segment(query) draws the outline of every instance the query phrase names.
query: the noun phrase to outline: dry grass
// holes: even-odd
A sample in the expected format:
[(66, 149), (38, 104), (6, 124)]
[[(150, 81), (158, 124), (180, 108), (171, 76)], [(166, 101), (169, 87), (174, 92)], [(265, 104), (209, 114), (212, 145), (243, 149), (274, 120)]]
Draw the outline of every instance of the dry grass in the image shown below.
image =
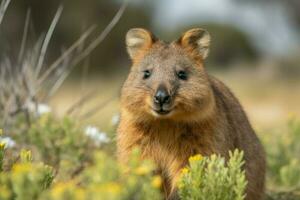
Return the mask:
[[(100, 34), (91, 39), (91, 35), (95, 30), (95, 25), (88, 28), (71, 46), (61, 53), (61, 55), (50, 64), (44, 62), (47, 56), (48, 47), (50, 43), (57, 24), (63, 11), (63, 6), (59, 7), (45, 36), (41, 36), (34, 45), (28, 43), (28, 33), (31, 16), (30, 10), (28, 10), (24, 25), (24, 30), (20, 50), (18, 55), (1, 55), (0, 70), (0, 127), (12, 127), (17, 120), (17, 116), (22, 115), (26, 117), (27, 127), (30, 127), (32, 119), (38, 114), (39, 106), (50, 101), (51, 98), (63, 84), (67, 78), (76, 66), (87, 58), (90, 54), (106, 37), (120, 20), (128, 4), (125, 0), (112, 19)], [(71, 105), (65, 114), (70, 115), (83, 110), (82, 106), (95, 96), (95, 92), (92, 91), (82, 92), (78, 101)], [(107, 103), (94, 107), (90, 110), (85, 110), (85, 113), (78, 117), (83, 119), (93, 115), (102, 107)], [(10, 2), (10, 0), (2, 0), (0, 6), (0, 25)], [(86, 77), (83, 75), (81, 78), (83, 84)]]

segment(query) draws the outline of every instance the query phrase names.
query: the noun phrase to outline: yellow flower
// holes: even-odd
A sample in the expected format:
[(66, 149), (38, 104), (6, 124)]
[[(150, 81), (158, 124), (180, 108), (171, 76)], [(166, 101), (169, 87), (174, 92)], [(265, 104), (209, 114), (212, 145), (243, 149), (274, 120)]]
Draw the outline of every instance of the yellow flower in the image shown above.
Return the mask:
[(4, 143), (0, 143), (0, 150), (3, 150), (5, 148), (6, 144)]
[(160, 188), (162, 184), (162, 180), (160, 176), (156, 175), (157, 176), (154, 176), (152, 180), (151, 185), (156, 188)]
[(76, 200), (82, 200), (86, 199), (86, 195), (85, 190), (81, 188), (78, 188), (74, 190), (74, 195), (76, 198)]
[(32, 169), (32, 164), (30, 163), (23, 163), (21, 164), (15, 164), (13, 167), (13, 173), (18, 173), (16, 174), (21, 173), (30, 173)]
[(57, 182), (53, 187), (51, 191), (51, 195), (53, 199), (59, 199), (63, 198), (63, 197), (66, 193), (69, 194), (76, 194), (80, 196), (84, 195), (79, 193), (82, 193), (80, 190), (78, 194), (74, 191), (78, 190), (76, 188), (76, 184), (75, 182), (71, 180), (72, 181), (61, 182)]
[(199, 161), (203, 159), (203, 156), (199, 154), (195, 154), (197, 155), (192, 156), (189, 158), (189, 162)]
[(22, 163), (23, 162), (28, 162), (32, 161), (32, 155), (30, 150), (26, 150), (22, 149), (20, 155)]
[(135, 173), (138, 175), (143, 175), (147, 174), (151, 172), (151, 169), (149, 167), (145, 166), (141, 166), (139, 167), (135, 170)]
[[(90, 193), (95, 194), (101, 194), (105, 196), (105, 195), (114, 196), (116, 197), (121, 194), (123, 187), (122, 189), (121, 185), (115, 182), (106, 182), (108, 183), (98, 184), (92, 184), (88, 189)], [(117, 198), (113, 198), (111, 199), (115, 199)]]
[(121, 190), (121, 188), (119, 184), (112, 182), (111, 183), (107, 183), (106, 188), (107, 186), (108, 191), (112, 193), (119, 193)]
[(189, 171), (190, 170), (186, 167), (181, 170), (181, 174), (184, 175), (188, 173)]

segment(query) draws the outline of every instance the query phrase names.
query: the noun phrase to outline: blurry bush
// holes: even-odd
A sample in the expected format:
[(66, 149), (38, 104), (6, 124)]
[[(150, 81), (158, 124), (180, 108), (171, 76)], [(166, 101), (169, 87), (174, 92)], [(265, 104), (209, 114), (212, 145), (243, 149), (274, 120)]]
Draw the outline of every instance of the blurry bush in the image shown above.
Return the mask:
[(116, 200), (124, 200), (139, 199), (144, 200), (161, 199), (160, 188), (161, 184), (161, 180), (159, 176), (152, 176), (152, 171), (154, 170), (154, 166), (148, 161), (139, 162), (139, 152), (134, 152), (129, 161), (129, 165), (125, 167), (116, 163), (115, 159), (101, 152), (94, 153), (94, 163), (83, 171), (78, 177), (66, 182), (58, 182), (52, 185), (49, 191), (46, 191), (42, 199), (69, 200), (75, 200), (88, 199), (95, 200), (99, 199)]
[[(18, 128), (9, 133), (1, 133), (0, 137), (4, 135), (13, 139), (15, 146), (9, 146), (7, 142), (0, 139), (0, 200), (7, 200), (17, 199), (22, 200), (48, 199), (63, 200), (102, 199), (123, 200), (139, 199), (144, 200), (161, 199), (160, 187), (161, 185), (161, 178), (152, 174), (155, 168), (151, 161), (140, 161), (138, 151), (134, 151), (127, 166), (117, 164), (112, 148), (105, 148), (105, 145), (114, 147), (114, 143), (107, 144), (109, 140), (103, 137), (104, 133), (98, 133), (93, 130), (92, 136), (90, 128), (85, 130), (73, 120), (68, 118), (58, 119), (54, 118), (51, 114), (43, 114), (36, 119), (31, 125), (29, 129), (25, 132)], [(26, 124), (25, 120), (20, 117), (18, 124)], [(96, 134), (101, 134), (102, 137), (95, 138)], [(24, 148), (32, 151), (19, 150)], [(20, 155), (16, 152), (21, 151)]]
[(268, 155), (268, 159), (269, 171), (268, 169), (269, 177), (268, 175), (270, 185), (275, 189), (288, 190), (300, 189), (300, 153), (300, 121), (294, 118), (289, 121), (286, 132), (279, 134), (277, 132), (276, 139), (267, 137), (264, 138)]
[[(161, 177), (154, 175), (155, 167), (150, 161), (141, 161), (137, 150), (133, 151), (132, 157), (127, 165), (118, 164), (114, 156), (114, 151), (106, 150), (105, 145), (115, 147), (114, 143), (103, 144), (96, 149), (94, 141), (89, 138), (90, 134), (86, 134), (83, 129), (70, 119), (57, 120), (48, 114), (39, 117), (26, 134), (14, 133), (15, 146), (11, 147), (1, 141), (0, 148), (0, 199), (6, 200), (17, 199), (53, 199), (57, 200), (62, 199), (101, 199), (123, 200), (136, 199), (161, 199), (160, 189), (162, 182)], [(244, 172), (241, 168), (244, 162), (242, 152), (231, 152), (229, 161), (226, 165), (224, 158), (214, 155), (210, 157), (194, 156), (189, 159), (189, 166), (183, 169), (178, 185), (179, 189), (179, 194), (183, 200), (204, 198), (209, 199), (213, 198), (217, 200), (230, 199), (244, 200), (246, 182)], [(275, 143), (268, 139), (266, 146), (269, 158), (268, 170), (269, 174), (268, 184), (272, 191), (267, 198), (271, 200), (291, 200), (299, 198), (299, 161), (299, 145), (300, 121), (292, 120), (289, 124), (289, 133), (276, 138)], [(20, 155), (16, 153), (22, 148), (31, 149), (34, 156), (31, 156), (31, 151), (22, 150)]]
[[(60, 163), (69, 163), (58, 168), (51, 165), (46, 165), (42, 162), (45, 158), (33, 157), (30, 151), (22, 150), (20, 155), (9, 167), (7, 164), (3, 171), (0, 171), (0, 200), (7, 200), (17, 199), (21, 200), (50, 199), (57, 200), (80, 200), (87, 199), (91, 200), (95, 199), (128, 200), (136, 199), (143, 200), (162, 199), (161, 188), (162, 184), (162, 180), (160, 176), (154, 174), (155, 168), (152, 162), (140, 159), (140, 154), (137, 149), (133, 150), (128, 162), (126, 165), (118, 163), (114, 157), (102, 150), (92, 150), (82, 146), (77, 148), (81, 151), (88, 151), (92, 159), (81, 168), (80, 173), (73, 173), (72, 169), (76, 163), (70, 163), (70, 155), (74, 157), (71, 161), (77, 160), (77, 164), (85, 162), (79, 159), (82, 157), (73, 149), (73, 154), (69, 151), (63, 153), (69, 156), (61, 156), (62, 153), (50, 152), (55, 156), (60, 159)], [(227, 166), (225, 166), (225, 159), (215, 155), (208, 158), (197, 155), (190, 158), (190, 167), (183, 169), (181, 179), (179, 182), (179, 194), (183, 200), (196, 199), (213, 197), (217, 200), (229, 199), (232, 200), (243, 200), (246, 183), (244, 171), (241, 170), (243, 162), (243, 154), (236, 151), (230, 155), (230, 159)], [(39, 144), (32, 144), (27, 146), (38, 150), (33, 152), (33, 155), (38, 154), (40, 148), (43, 152), (42, 144), (47, 145), (48, 138), (52, 137), (48, 134), (41, 134), (44, 140), (40, 140)], [(3, 159), (9, 159), (7, 154), (10, 149), (1, 144), (0, 147), (0, 168), (2, 168)], [(58, 137), (55, 142), (66, 149), (70, 146), (68, 143), (60, 143)], [(53, 124), (44, 127), (61, 126), (59, 122), (48, 121)], [(67, 135), (68, 139), (72, 140), (71, 135)]]
[[(96, 147), (97, 142), (90, 138), (91, 134), (84, 133), (88, 129), (83, 129), (73, 120), (66, 118), (58, 120), (49, 114), (42, 114), (25, 133), (16, 131), (12, 134), (3, 133), (14, 138), (15, 147), (10, 147), (5, 143), (0, 142), (0, 169), (4, 169), (0, 173), (0, 199), (6, 200), (17, 199), (23, 200), (46, 199), (64, 200), (99, 199), (124, 200), (139, 199), (143, 200), (162, 199), (161, 189), (162, 181), (160, 176), (155, 175), (155, 167), (151, 161), (140, 161), (139, 150), (133, 151), (128, 163), (124, 165), (116, 162), (113, 150), (105, 148), (106, 145), (116, 147), (113, 143), (103, 144)], [(203, 158), (199, 155), (190, 158), (190, 167), (184, 169), (182, 179), (179, 183), (180, 191), (183, 200), (193, 199), (198, 197), (200, 193), (206, 197), (213, 195), (217, 200), (221, 200), (226, 193), (228, 198), (243, 199), (244, 191), (246, 184), (244, 173), (241, 169), (243, 153), (234, 152), (225, 168), (225, 158), (214, 156), (207, 158)], [(24, 148), (32, 150), (30, 151), (21, 150), (21, 155), (15, 153)], [(26, 121), (19, 120), (20, 125)], [(199, 191), (199, 187), (204, 189)], [(189, 172), (184, 173), (185, 169)]]
[[(34, 123), (32, 125), (28, 132), (22, 135), (17, 135), (16, 140), (27, 145), (31, 147), (39, 161), (40, 160), (47, 164), (52, 166), (59, 170), (59, 176), (66, 178), (66, 174), (71, 174), (78, 173), (81, 168), (89, 161), (91, 160), (91, 156), (90, 152), (95, 146), (91, 140), (85, 135), (81, 127), (80, 127), (73, 121), (65, 117), (65, 118), (58, 120), (54, 119), (51, 115), (43, 115)], [(67, 164), (69, 172), (66, 173)], [(63, 173), (60, 173), (62, 169)]]
[[(31, 200), (38, 199), (42, 192), (49, 187), (53, 180), (54, 176), (53, 169), (49, 166), (45, 165), (41, 163), (31, 163), (31, 153), (28, 151), (22, 151), (20, 155), (20, 161), (15, 163), (10, 170), (6, 171), (0, 171), (0, 200), (10, 200), (14, 199)], [(0, 153), (4, 153), (4, 149), (0, 147)]]
[[(152, 176), (151, 172), (154, 170), (154, 166), (148, 161), (141, 162), (138, 158), (138, 152), (134, 152), (127, 167), (118, 165), (114, 159), (100, 151), (94, 152), (94, 163), (85, 168), (80, 175), (65, 180), (61, 180), (56, 177), (54, 182), (55, 173), (52, 167), (39, 162), (32, 162), (30, 151), (22, 151), (20, 161), (13, 164), (10, 169), (0, 172), (0, 200), (9, 200), (15, 199), (24, 200), (50, 199), (59, 200), (81, 200), (85, 199), (94, 200), (100, 199), (115, 200), (124, 200), (139, 199), (144, 200), (161, 199), (160, 188), (161, 184), (161, 180), (159, 176)], [(0, 153), (4, 152), (3, 146), (0, 146)]]

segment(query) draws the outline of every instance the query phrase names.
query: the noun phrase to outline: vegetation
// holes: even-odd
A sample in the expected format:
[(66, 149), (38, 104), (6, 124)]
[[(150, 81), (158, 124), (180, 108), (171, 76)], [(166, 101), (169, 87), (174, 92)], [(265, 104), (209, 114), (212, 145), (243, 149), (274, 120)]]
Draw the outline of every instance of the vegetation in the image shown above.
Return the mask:
[[(123, 165), (117, 162), (114, 155), (114, 143), (103, 139), (98, 142), (87, 133), (88, 129), (81, 127), (74, 121), (68, 118), (58, 120), (50, 114), (43, 114), (33, 123), (26, 133), (16, 134), (11, 139), (16, 143), (9, 147), (7, 142), (0, 142), (0, 199), (6, 200), (15, 199), (52, 199), (56, 200), (63, 199), (110, 199), (114, 200), (133, 199), (162, 199), (161, 186), (162, 182), (161, 177), (155, 174), (155, 165), (149, 161), (140, 161), (138, 149), (133, 152), (128, 165)], [(226, 163), (224, 158), (217, 155), (206, 157), (195, 155), (189, 159), (189, 165), (182, 170), (182, 174), (178, 182), (179, 194), (183, 200), (196, 199), (228, 199), (243, 200), (245, 195), (245, 188), (247, 183), (243, 169), (243, 153), (238, 151), (230, 152), (230, 160)], [(267, 199), (299, 199), (299, 152), (300, 120), (292, 119), (288, 124), (286, 135), (276, 138), (275, 142), (265, 138), (265, 144), (268, 155), (268, 181), (267, 186), (269, 195)], [(10, 137), (10, 133), (4, 132), (1, 138)]]
[(245, 176), (245, 172), (242, 170), (243, 160), (243, 153), (236, 150), (233, 153), (229, 151), (230, 158), (226, 166), (225, 159), (219, 156), (215, 155), (208, 157), (201, 158), (203, 157), (201, 155), (197, 155), (190, 157), (189, 162), (189, 167), (183, 168), (182, 172), (182, 176), (179, 182), (179, 192), (181, 199), (186, 200), (190, 200), (194, 199), (201, 200), (213, 199), (234, 200), (243, 200), (245, 197), (245, 191), (247, 183)]
[[(46, 114), (40, 117), (32, 126), (27, 133), (26, 146), (32, 149), (33, 154), (28, 150), (21, 150), (21, 153), (12, 159), (13, 152), (18, 148), (6, 148), (6, 144), (1, 143), (0, 147), (1, 163), (0, 167), (4, 169), (0, 174), (0, 199), (6, 200), (15, 199), (65, 199), (110, 199), (114, 200), (139, 199), (161, 199), (162, 195), (160, 189), (162, 182), (161, 177), (153, 174), (155, 167), (150, 161), (140, 161), (138, 149), (134, 151), (128, 165), (118, 164), (112, 155), (110, 157), (108, 151), (93, 148), (89, 139), (82, 131), (74, 131), (76, 125), (72, 123), (70, 119), (65, 119), (60, 121), (54, 120), (51, 116)], [(242, 154), (235, 151), (226, 168), (224, 158), (215, 155), (208, 158), (203, 158), (199, 155), (190, 158), (190, 167), (183, 170), (182, 174), (182, 178), (179, 182), (180, 195), (184, 199), (198, 199), (201, 195), (205, 199), (213, 196), (218, 199), (227, 195), (229, 199), (243, 199), (246, 184), (244, 172), (240, 168), (242, 165)], [(16, 142), (19, 146), (23, 139), (15, 138)]]
[[(298, 118), (292, 117), (289, 121), (284, 133), (282, 132), (277, 133), (276, 137), (264, 137), (267, 152), (268, 164), (268, 182), (269, 188), (273, 190), (288, 191), (290, 197), (293, 193), (300, 195), (300, 159), (299, 155), (300, 151), (300, 146), (299, 142), (300, 138), (300, 122)], [(281, 194), (282, 197), (287, 194)]]
[[(74, 200), (89, 199), (113, 199), (111, 200), (128, 199), (161, 199), (160, 189), (161, 184), (161, 180), (159, 176), (152, 175), (155, 166), (149, 161), (139, 161), (139, 151), (134, 151), (128, 165), (117, 164), (116, 160), (106, 151), (94, 148), (88, 136), (82, 131), (77, 131), (76, 127), (68, 118), (58, 122), (48, 115), (44, 115), (34, 123), (27, 133), (26, 146), (33, 151), (21, 150), (21, 154), (12, 156), (17, 147), (7, 148), (5, 143), (1, 143), (0, 148), (0, 167), (4, 169), (0, 174), (0, 200), (21, 199), (29, 200), (40, 199)], [(16, 143), (19, 145), (23, 141), (16, 138)]]

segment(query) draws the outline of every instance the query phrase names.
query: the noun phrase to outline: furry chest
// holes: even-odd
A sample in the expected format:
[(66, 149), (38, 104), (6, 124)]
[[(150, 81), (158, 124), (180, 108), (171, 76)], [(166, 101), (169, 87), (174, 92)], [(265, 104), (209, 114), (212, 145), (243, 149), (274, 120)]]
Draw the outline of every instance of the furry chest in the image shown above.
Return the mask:
[(174, 170), (174, 168), (178, 169), (178, 170), (185, 166), (188, 162), (189, 157), (196, 154), (200, 154), (205, 156), (213, 153), (217, 153), (218, 151), (215, 144), (215, 138), (213, 132), (202, 129), (202, 127), (195, 127), (184, 125), (176, 124), (178, 125), (168, 126), (164, 124), (161, 124), (157, 127), (152, 127), (148, 129), (143, 135), (140, 142), (140, 146), (142, 151), (143, 157), (148, 158), (154, 160), (157, 165), (164, 170)]
[(179, 170), (186, 165), (189, 157), (198, 153), (203, 154), (208, 153), (210, 143), (205, 143), (204, 137), (200, 137), (191, 131), (187, 131), (183, 129), (176, 130), (170, 128), (166, 129), (162, 128), (156, 132), (149, 132), (142, 138), (140, 143), (140, 147), (142, 151), (142, 156), (145, 158), (152, 159), (158, 166), (161, 170), (166, 171), (174, 171)]

